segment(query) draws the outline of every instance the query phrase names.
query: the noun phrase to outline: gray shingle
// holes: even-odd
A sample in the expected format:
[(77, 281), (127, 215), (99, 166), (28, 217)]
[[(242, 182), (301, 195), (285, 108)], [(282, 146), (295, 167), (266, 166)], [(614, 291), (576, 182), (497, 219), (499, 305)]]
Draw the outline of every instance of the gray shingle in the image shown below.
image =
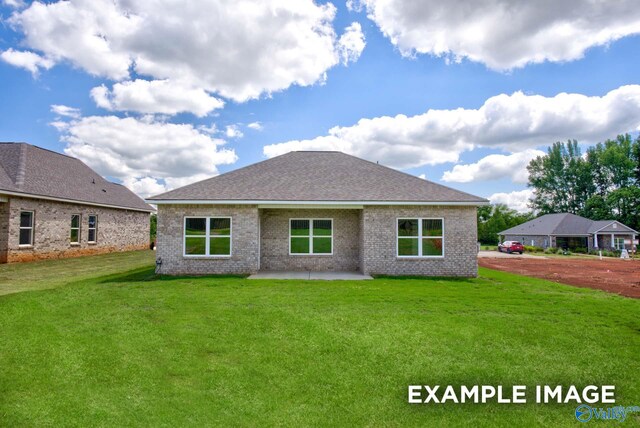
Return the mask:
[(33, 196), (41, 196), (134, 209), (148, 211), (154, 211), (144, 201), (124, 186), (110, 182), (106, 180), (78, 159), (44, 149), (24, 143), (0, 143), (0, 191), (18, 192)]
[(219, 200), (296, 201), (341, 201), (420, 202), (489, 203), (485, 199), (444, 186), (340, 152), (310, 152), (292, 152), (149, 198), (153, 201), (188, 200), (214, 201)]
[[(568, 213), (560, 213), (556, 214), (548, 214), (498, 233), (501, 235), (520, 235), (524, 236), (541, 235), (553, 235), (557, 236), (568, 235), (588, 235), (613, 222), (613, 220), (594, 221), (580, 216)], [(625, 226), (625, 230), (633, 231)]]

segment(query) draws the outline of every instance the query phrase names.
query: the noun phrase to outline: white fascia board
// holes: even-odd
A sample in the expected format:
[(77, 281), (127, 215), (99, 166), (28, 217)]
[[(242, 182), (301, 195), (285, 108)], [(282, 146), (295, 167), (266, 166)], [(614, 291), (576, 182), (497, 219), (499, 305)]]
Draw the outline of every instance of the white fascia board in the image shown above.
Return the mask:
[(342, 206), (363, 206), (367, 205), (384, 206), (478, 206), (489, 205), (488, 201), (469, 202), (451, 201), (434, 202), (412, 201), (309, 201), (292, 201), (258, 200), (165, 200), (147, 199), (146, 202), (150, 204), (161, 205), (258, 205), (268, 205), (271, 207), (278, 205), (290, 205), (311, 206), (315, 205), (325, 207), (329, 205)]
[[(626, 230), (622, 232), (635, 233), (639, 233), (639, 232), (623, 224), (618, 221), (612, 221), (612, 222), (599, 229), (591, 234), (596, 234), (607, 228), (613, 224), (615, 223), (627, 229), (628, 230)], [(618, 231), (609, 231), (607, 232), (603, 232), (606, 233), (618, 233)], [(621, 233), (619, 234), (623, 234), (625, 233)]]
[(0, 190), (0, 195), (4, 195), (20, 197), (34, 199), (39, 199), (46, 200), (83, 205), (102, 207), (109, 208), (126, 210), (152, 213), (155, 210), (151, 209), (141, 209), (137, 208), (114, 205), (96, 203), (84, 201), (39, 195), (8, 191)]

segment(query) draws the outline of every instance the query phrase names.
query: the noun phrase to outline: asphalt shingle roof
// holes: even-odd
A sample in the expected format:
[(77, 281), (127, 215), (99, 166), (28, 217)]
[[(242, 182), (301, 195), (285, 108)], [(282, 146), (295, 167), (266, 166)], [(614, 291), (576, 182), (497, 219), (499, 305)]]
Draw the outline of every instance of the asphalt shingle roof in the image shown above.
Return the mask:
[(356, 202), (365, 201), (388, 202), (446, 202), (480, 204), (489, 203), (485, 199), (444, 186), (371, 162), (339, 152), (303, 152), (292, 152), (189, 185), (149, 198), (150, 201), (169, 201), (173, 200), (194, 201), (236, 200), (275, 201), (325, 201)]
[(44, 149), (24, 143), (0, 143), (0, 191), (23, 193), (32, 196), (41, 196), (125, 208), (147, 211), (152, 212), (153, 208), (124, 186), (110, 182), (106, 180), (78, 159)]
[[(525, 236), (536, 235), (588, 235), (614, 222), (614, 220), (603, 220), (595, 221), (576, 215), (568, 213), (560, 213), (556, 214), (548, 214), (498, 233), (501, 235), (521, 235)], [(624, 229), (619, 230), (633, 230), (623, 225)]]

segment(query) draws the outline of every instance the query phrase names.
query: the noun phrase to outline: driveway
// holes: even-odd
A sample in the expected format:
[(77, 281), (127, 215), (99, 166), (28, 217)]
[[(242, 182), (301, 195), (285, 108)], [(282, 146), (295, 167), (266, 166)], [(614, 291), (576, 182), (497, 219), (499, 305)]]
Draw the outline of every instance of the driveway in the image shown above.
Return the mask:
[(511, 254), (495, 251), (478, 251), (478, 258), (526, 258), (541, 259), (545, 259), (546, 257), (538, 255), (533, 255), (525, 253), (521, 255), (513, 253)]

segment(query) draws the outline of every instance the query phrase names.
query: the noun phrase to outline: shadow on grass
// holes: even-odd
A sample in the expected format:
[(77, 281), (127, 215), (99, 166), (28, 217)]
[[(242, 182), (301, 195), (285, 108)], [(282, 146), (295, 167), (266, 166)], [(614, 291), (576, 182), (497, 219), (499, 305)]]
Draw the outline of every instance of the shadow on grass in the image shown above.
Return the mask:
[(145, 267), (117, 274), (102, 277), (98, 283), (104, 284), (107, 283), (132, 283), (156, 281), (172, 281), (200, 279), (243, 279), (247, 277), (247, 275), (211, 275), (189, 276), (185, 275), (181, 276), (161, 275), (156, 275), (154, 267)]
[(403, 276), (379, 275), (372, 275), (374, 279), (395, 280), (422, 280), (428, 282), (446, 281), (449, 282), (470, 283), (474, 282), (478, 278), (456, 277), (440, 277), (418, 276), (409, 276), (411, 275)]

